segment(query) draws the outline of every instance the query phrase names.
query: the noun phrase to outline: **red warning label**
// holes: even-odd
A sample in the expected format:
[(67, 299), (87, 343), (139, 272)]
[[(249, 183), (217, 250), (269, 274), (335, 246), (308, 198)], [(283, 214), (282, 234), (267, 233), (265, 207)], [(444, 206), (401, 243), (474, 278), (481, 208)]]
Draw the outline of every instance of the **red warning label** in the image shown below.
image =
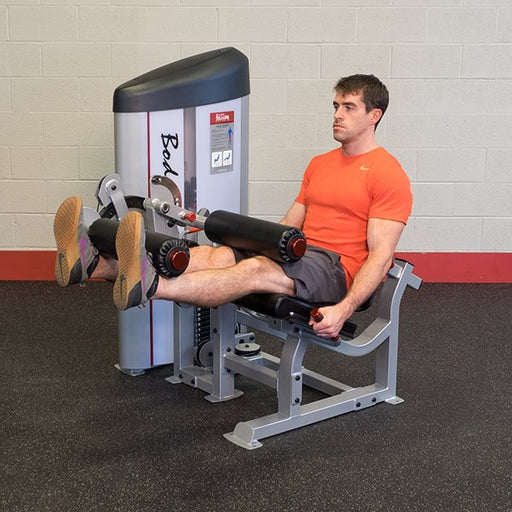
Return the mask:
[(225, 111), (227, 112), (222, 112), (210, 113), (210, 124), (212, 125), (216, 124), (233, 123), (234, 121), (234, 111)]

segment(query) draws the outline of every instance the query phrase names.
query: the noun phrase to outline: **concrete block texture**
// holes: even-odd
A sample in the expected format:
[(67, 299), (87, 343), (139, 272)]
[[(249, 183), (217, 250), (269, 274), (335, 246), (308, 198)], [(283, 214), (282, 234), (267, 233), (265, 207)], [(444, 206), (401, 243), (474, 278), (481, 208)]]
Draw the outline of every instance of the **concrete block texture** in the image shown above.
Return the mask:
[(357, 42), (366, 43), (411, 43), (413, 42), (422, 43), (426, 42), (426, 33), (428, 10), (425, 8), (406, 8), (383, 7), (379, 8), (362, 8), (357, 11)]
[[(149, 41), (168, 42), (191, 42), (216, 41), (218, 33), (218, 13), (217, 9), (204, 7), (200, 8), (172, 7), (156, 7), (148, 9), (147, 15), (148, 19), (147, 24), (147, 31), (145, 39)], [(133, 37), (128, 40), (134, 41)]]
[(256, 182), (250, 184), (249, 191), (249, 200), (251, 207), (251, 214), (258, 216), (262, 216), (271, 215), (281, 217), (284, 215), (294, 200), (300, 189), (300, 184), (295, 182)]
[(59, 146), (63, 145), (78, 146), (100, 146), (104, 145), (109, 146), (113, 144), (113, 119), (112, 114), (108, 113), (48, 113), (44, 114), (44, 141), (47, 146)]
[(409, 44), (398, 44), (393, 46), (392, 73), (393, 78), (456, 78), (460, 75), (461, 57), (461, 49), (459, 45)]
[(504, 79), (512, 79), (512, 45), (502, 42), (494, 44), (471, 44), (463, 45), (463, 56), (461, 77), (464, 79), (470, 78), (493, 79), (503, 78)]
[(454, 193), (452, 184), (435, 184), (415, 183), (412, 187), (413, 196), (414, 198), (412, 214), (416, 216), (441, 217), (447, 217), (451, 215), (453, 206), (453, 195)]
[[(218, 10), (218, 31), (217, 36), (219, 42), (224, 42), (231, 43), (239, 41), (262, 42), (268, 43), (279, 42), (284, 43), (287, 39), (287, 31), (289, 28), (288, 18), (289, 14), (289, 10), (282, 7), (255, 7), (250, 9), (230, 8), (222, 8)], [(195, 13), (197, 16), (197, 9)]]
[[(126, 80), (118, 80), (117, 86), (123, 81), (130, 79), (146, 72), (180, 59), (182, 55), (182, 50), (181, 45), (170, 42), (163, 42), (152, 43), (144, 42), (125, 42), (113, 43), (111, 47), (112, 55), (112, 77), (122, 77)], [(114, 88), (110, 91), (109, 100), (112, 95)]]
[(8, 39), (8, 27), (7, 14), (7, 10), (6, 6), (0, 6), (0, 41), (4, 41)]
[(418, 151), (418, 169), (416, 179), (420, 182), (475, 182), (479, 183), (484, 182), (486, 153), (484, 149), (478, 148), (464, 148), (448, 149), (430, 149)]
[(11, 165), (10, 152), (9, 148), (5, 147), (0, 147), (0, 180), (10, 179), (11, 175)]
[(78, 12), (78, 40), (83, 41), (132, 41), (142, 40), (147, 37), (148, 23), (148, 9), (144, 7), (132, 6), (134, 7), (116, 6), (81, 6)]
[(42, 45), (37, 43), (19, 43), (10, 41), (8, 42), (0, 42), (0, 76), (13, 77), (17, 77), (21, 76), (28, 77), (37, 77), (42, 75)]
[(42, 180), (1, 180), (0, 185), (2, 200), (0, 203), (0, 213), (6, 214), (13, 213), (27, 213), (42, 214), (46, 213), (46, 182)]
[(9, 17), (10, 39), (17, 41), (77, 41), (77, 7), (72, 5), (51, 5), (45, 6), (35, 5), (13, 5), (9, 7)]
[(13, 215), (14, 233), (14, 242), (17, 247), (24, 248), (55, 247), (55, 241), (53, 233), (53, 215), (37, 215), (30, 214), (26, 215)]
[(483, 218), (482, 237), (482, 251), (501, 252), (510, 252), (510, 235), (512, 232), (512, 216), (508, 217), (496, 218)]
[(0, 7), (0, 194), (0, 248), (53, 248), (52, 215), (66, 195), (80, 194), (88, 206), (95, 206), (94, 192), (98, 178), (115, 170), (112, 104), (113, 90), (124, 81), (184, 57), (226, 46), (235, 46), (249, 57), (251, 79), (249, 153), (249, 213), (264, 218), (279, 220), (295, 197), (305, 168), (313, 156), (338, 146), (332, 138), (332, 88), (339, 77), (355, 73), (374, 73), (387, 84), (392, 99), (376, 136), (399, 160), (412, 181), (414, 212), (398, 248), (404, 251), (512, 251), (512, 191), (512, 89), (512, 6), (508, 0), (191, 0), (5, 0)]
[(466, 184), (462, 183), (454, 185), (454, 192), (453, 213), (456, 215), (490, 217), (512, 217), (512, 183), (506, 183)]
[(491, 7), (485, 7), (479, 8), (467, 7), (463, 9), (458, 7), (448, 8), (438, 8), (432, 7), (428, 12), (427, 37), (428, 42), (474, 43), (494, 42), (496, 34), (497, 10)]
[(101, 77), (110, 76), (111, 72), (111, 45), (104, 42), (99, 43), (95, 42), (75, 42), (73, 43), (50, 43), (42, 45), (43, 59), (43, 73), (45, 77)]
[(512, 8), (510, 7), (510, 3), (507, 3), (508, 8), (500, 9), (498, 17), (497, 38), (498, 42), (510, 42), (512, 38)]
[(288, 42), (295, 42), (352, 42), (356, 39), (357, 23), (356, 9), (352, 8), (345, 8), (341, 9), (333, 8), (298, 8), (289, 10), (288, 25)]
[(19, 145), (30, 146), (35, 146), (43, 144), (43, 113), (28, 113), (0, 112), (0, 136), (1, 144), (7, 147)]
[(501, 183), (508, 183), (512, 182), (512, 149), (490, 149), (486, 151), (485, 174), (485, 181)]
[(398, 249), (401, 251), (418, 251), (418, 247), (422, 247), (421, 252), (466, 252), (479, 251), (481, 247), (482, 219), (477, 217), (465, 218), (467, 217), (411, 217), (401, 238)]
[(14, 246), (14, 237), (13, 220), (13, 216), (9, 214), (0, 214), (0, 247), (5, 249)]
[(252, 113), (284, 113), (287, 109), (287, 84), (285, 80), (275, 79), (254, 79), (251, 83), (251, 103), (250, 107)]
[(54, 214), (57, 210), (60, 204), (68, 197), (74, 195), (81, 196), (84, 206), (96, 209), (97, 205), (97, 201), (94, 195), (98, 180), (82, 180), (78, 181), (66, 180), (53, 180), (47, 182), (46, 191), (46, 196), (47, 214)]
[(79, 148), (75, 146), (54, 146), (50, 147), (34, 146), (17, 146), (11, 148), (12, 174), (13, 179), (26, 180), (41, 180), (66, 179), (68, 180), (79, 179)]
[(336, 80), (341, 77), (357, 73), (368, 74), (373, 74), (382, 79), (387, 79), (390, 75), (391, 67), (392, 45), (388, 44), (358, 44), (348, 43), (346, 44), (327, 44), (322, 46), (321, 73), (322, 78)]
[(6, 78), (0, 78), (0, 111), (9, 111), (11, 103), (11, 87), (10, 80)]
[(319, 44), (286, 44), (281, 43), (265, 44), (261, 44), (253, 45), (251, 49), (251, 76), (254, 80), (259, 78), (292, 80), (301, 79), (318, 79), (320, 75), (320, 68), (323, 61), (321, 54), (323, 50), (323, 46)]
[(55, 78), (47, 79), (40, 77), (35, 78), (11, 78), (11, 109), (15, 112), (76, 112), (79, 108), (78, 80), (75, 78), (67, 78), (63, 79)]

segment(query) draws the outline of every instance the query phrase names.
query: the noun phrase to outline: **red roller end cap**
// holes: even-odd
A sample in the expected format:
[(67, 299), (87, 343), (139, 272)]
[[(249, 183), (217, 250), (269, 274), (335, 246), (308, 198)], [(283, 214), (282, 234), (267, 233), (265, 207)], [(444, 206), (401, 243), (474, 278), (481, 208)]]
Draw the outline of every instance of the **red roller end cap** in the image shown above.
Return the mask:
[(168, 256), (170, 265), (174, 270), (181, 271), (185, 270), (188, 265), (189, 261), (189, 256), (187, 252), (180, 249), (170, 252)]
[(297, 238), (291, 242), (290, 247), (292, 254), (297, 257), (302, 257), (304, 254), (306, 250), (307, 244), (305, 239), (301, 238)]
[(195, 222), (197, 215), (194, 213), (188, 213), (184, 215), (184, 218), (190, 222)]

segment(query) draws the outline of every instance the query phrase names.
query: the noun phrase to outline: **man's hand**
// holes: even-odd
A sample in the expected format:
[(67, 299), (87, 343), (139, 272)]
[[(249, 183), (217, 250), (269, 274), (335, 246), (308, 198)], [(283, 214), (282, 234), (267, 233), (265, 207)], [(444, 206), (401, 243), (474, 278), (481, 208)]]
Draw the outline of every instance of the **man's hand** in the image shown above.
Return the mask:
[(312, 326), (316, 334), (321, 337), (328, 338), (337, 338), (345, 322), (354, 312), (355, 308), (346, 301), (343, 301), (335, 305), (319, 308), (318, 311), (323, 317), (321, 321), (315, 321), (312, 317), (308, 325)]

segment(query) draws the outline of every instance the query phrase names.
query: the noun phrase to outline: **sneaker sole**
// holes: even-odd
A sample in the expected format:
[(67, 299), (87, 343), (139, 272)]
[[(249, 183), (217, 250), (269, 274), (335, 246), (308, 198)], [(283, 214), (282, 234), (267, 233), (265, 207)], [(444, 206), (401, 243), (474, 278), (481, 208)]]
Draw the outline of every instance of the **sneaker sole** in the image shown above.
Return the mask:
[(141, 236), (143, 229), (143, 219), (139, 212), (129, 211), (120, 223), (116, 237), (116, 250), (119, 262), (119, 271), (113, 289), (113, 300), (116, 307), (121, 310), (124, 310), (131, 306), (130, 302), (140, 303), (140, 297), (134, 297), (133, 294), (141, 295)]
[[(82, 205), (80, 197), (70, 197), (60, 206), (55, 216), (54, 223), (54, 232), (57, 248), (57, 255), (55, 265), (55, 278), (59, 285), (64, 287), (68, 286), (73, 272), (79, 270), (81, 276), (80, 251), (77, 238), (77, 233)], [(77, 269), (77, 262), (79, 268)]]

